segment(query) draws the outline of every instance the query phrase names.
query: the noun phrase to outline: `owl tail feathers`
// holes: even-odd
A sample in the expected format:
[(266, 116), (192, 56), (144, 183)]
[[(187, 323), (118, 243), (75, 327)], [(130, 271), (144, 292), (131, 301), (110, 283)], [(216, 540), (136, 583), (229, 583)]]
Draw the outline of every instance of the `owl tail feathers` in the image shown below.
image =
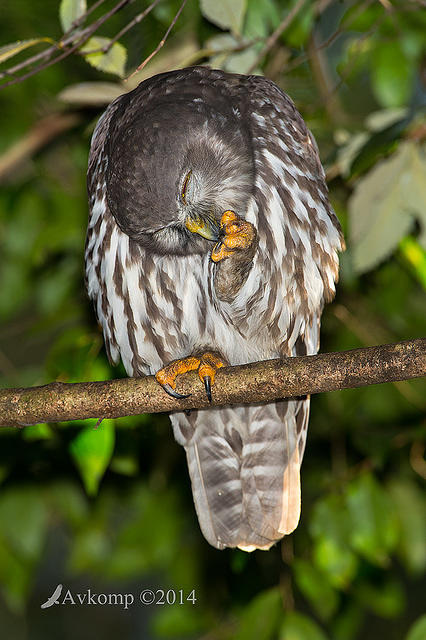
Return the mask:
[(185, 447), (192, 486), (194, 501), (201, 529), (208, 542), (217, 548), (236, 547), (248, 552), (258, 549), (267, 550), (280, 539), (295, 530), (300, 516), (300, 457), (295, 422), (291, 419), (283, 424), (282, 419), (270, 420), (265, 413), (267, 407), (263, 406), (258, 421), (247, 422), (247, 418), (255, 418), (255, 407), (202, 411), (190, 416), (194, 424), (185, 424), (186, 415), (178, 414), (172, 416), (176, 439)]
[(300, 493), (300, 466), (298, 462), (298, 451), (297, 446), (289, 464), (280, 476), (280, 488), (279, 493), (272, 488), (260, 492), (256, 486), (256, 476), (248, 474), (254, 470), (230, 464), (232, 458), (215, 458), (215, 472), (211, 481), (205, 458), (204, 443), (194, 443), (186, 448), (187, 457), (192, 483), (194, 501), (201, 529), (208, 542), (219, 549), (227, 547), (237, 547), (244, 551), (250, 552), (256, 549), (267, 550), (285, 535), (291, 533), (296, 527), (299, 521), (301, 504)]
[[(301, 510), (300, 468), (299, 457), (299, 450), (297, 446), (284, 473), (280, 507), (281, 515), (278, 528), (268, 533), (273, 539), (265, 545), (241, 542), (235, 546), (246, 552), (251, 552), (257, 549), (263, 550), (267, 550), (281, 538), (293, 532), (296, 528), (299, 522)], [(260, 514), (268, 521), (268, 514), (263, 508), (257, 515), (257, 520)]]
[(278, 530), (283, 536), (291, 533), (297, 526), (300, 518), (301, 506), (300, 468), (301, 464), (298, 445), (296, 447), (284, 473), (283, 480), (282, 507), (282, 514)]

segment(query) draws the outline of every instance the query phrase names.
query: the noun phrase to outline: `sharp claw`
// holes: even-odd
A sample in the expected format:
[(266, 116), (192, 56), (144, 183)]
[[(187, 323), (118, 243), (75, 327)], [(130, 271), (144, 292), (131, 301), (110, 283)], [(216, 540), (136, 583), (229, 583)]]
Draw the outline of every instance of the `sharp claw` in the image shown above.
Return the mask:
[(206, 393), (209, 403), (213, 402), (212, 401), (211, 388), (211, 378), (210, 376), (206, 376), (203, 378), (205, 387)]
[(192, 394), (181, 394), (173, 389), (170, 384), (167, 383), (162, 385), (163, 389), (171, 396), (177, 399), (184, 399), (190, 396)]

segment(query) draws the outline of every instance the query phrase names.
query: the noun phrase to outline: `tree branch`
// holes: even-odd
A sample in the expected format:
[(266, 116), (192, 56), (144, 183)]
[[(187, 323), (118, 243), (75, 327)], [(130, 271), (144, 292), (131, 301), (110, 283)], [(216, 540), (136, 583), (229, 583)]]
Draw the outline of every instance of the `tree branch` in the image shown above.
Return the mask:
[(192, 396), (183, 400), (176, 400), (167, 395), (152, 376), (99, 382), (73, 383), (53, 383), (43, 386), (24, 389), (0, 389), (0, 426), (20, 427), (41, 422), (50, 422), (83, 419), (94, 417), (113, 418), (150, 412), (159, 412), (227, 405), (256, 403), (297, 396), (421, 377), (426, 375), (426, 337), (414, 340), (348, 351), (293, 358), (272, 360), (225, 368), (218, 370), (213, 392), (213, 404), (209, 405), (202, 385), (195, 372), (183, 376), (178, 383), (179, 391)]
[(76, 113), (55, 113), (45, 117), (39, 121), (19, 140), (8, 149), (0, 157), (0, 185), (13, 174), (17, 167), (58, 136), (76, 126), (81, 122), (81, 117)]
[(163, 37), (157, 46), (151, 54), (147, 56), (143, 62), (136, 68), (134, 72), (129, 75), (125, 80), (126, 82), (131, 78), (137, 73), (143, 70), (148, 63), (159, 51), (164, 45), (171, 31), (175, 25), (179, 17), (185, 6), (187, 0), (183, 0), (178, 10)]
[[(95, 3), (95, 5), (79, 18), (62, 37), (59, 42), (37, 54), (27, 59), (15, 66), (0, 72), (0, 78), (4, 77), (8, 78), (19, 70), (28, 66), (41, 59), (47, 59), (47, 61), (40, 64), (26, 73), (18, 77), (11, 79), (4, 83), (0, 84), (0, 90), (23, 81), (50, 66), (64, 59), (76, 51), (113, 15), (123, 8), (127, 4), (134, 2), (134, 0), (119, 0), (119, 2), (109, 11), (91, 24), (80, 31), (75, 31), (75, 26), (82, 23), (95, 7), (99, 6), (100, 2)], [(57, 51), (62, 52), (56, 58), (52, 58)]]
[(119, 40), (120, 38), (137, 24), (138, 24), (153, 10), (160, 1), (161, 0), (153, 0), (153, 2), (142, 12), (137, 15), (114, 36), (115, 37), (110, 38), (108, 43), (106, 46), (81, 53), (81, 55), (86, 56), (95, 53), (99, 52), (106, 53), (112, 48), (113, 44)]

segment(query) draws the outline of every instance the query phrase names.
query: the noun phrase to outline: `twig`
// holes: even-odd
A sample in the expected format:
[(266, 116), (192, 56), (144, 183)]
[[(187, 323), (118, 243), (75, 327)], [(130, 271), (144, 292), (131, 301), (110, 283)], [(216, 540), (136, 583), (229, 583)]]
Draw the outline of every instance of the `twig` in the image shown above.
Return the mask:
[(311, 70), (314, 79), (320, 94), (322, 103), (323, 103), (331, 121), (336, 125), (340, 125), (346, 121), (346, 115), (341, 105), (338, 93), (333, 91), (334, 86), (329, 67), (327, 58), (323, 50), (319, 49), (316, 43), (316, 32), (313, 30), (308, 41), (308, 51)]
[(0, 89), (19, 83), (67, 57), (73, 53), (87, 41), (99, 27), (106, 22), (109, 18), (120, 10), (126, 5), (135, 0), (120, 0), (112, 9), (83, 30), (78, 35), (74, 33), (73, 27), (67, 32), (72, 34), (64, 40), (31, 58), (18, 65), (0, 74), (0, 77), (14, 73), (18, 70), (33, 63), (41, 58), (50, 57), (54, 55), (58, 48), (62, 49), (71, 42), (74, 42), (73, 46), (65, 50), (62, 54), (39, 65), (28, 72), (1, 85)]
[(287, 28), (305, 3), (306, 0), (298, 0), (298, 1), (276, 29), (269, 37), (257, 57), (255, 61), (248, 70), (247, 73), (251, 73), (255, 70), (259, 63), (266, 55), (272, 48), (276, 43), (279, 38), (282, 34)]
[(54, 43), (53, 45), (34, 55), (26, 59), (12, 67), (6, 70), (0, 71), (0, 79), (6, 77), (13, 76), (19, 71), (31, 65), (40, 60), (53, 55), (57, 51), (61, 49), (60, 43)]
[[(345, 29), (339, 26), (333, 33), (314, 49), (314, 52), (318, 52), (329, 47), (337, 38), (345, 32), (348, 28), (366, 9), (372, 2), (372, 0), (366, 0), (351, 17), (350, 21), (345, 24)], [(286, 73), (296, 68), (308, 60), (310, 55), (306, 53), (299, 56), (293, 61), (286, 65)], [(367, 35), (371, 35), (376, 27), (380, 24), (382, 18), (379, 18), (372, 26)], [(317, 5), (317, 14), (321, 13)]]
[(104, 0), (97, 0), (94, 4), (89, 7), (85, 13), (80, 16), (71, 24), (70, 29), (65, 33), (67, 34), (84, 23), (87, 17), (100, 6), (106, 1)]
[(209, 58), (213, 56), (220, 55), (229, 55), (240, 52), (244, 51), (251, 47), (260, 40), (257, 38), (243, 43), (240, 43), (232, 47), (226, 47), (218, 49), (213, 48), (209, 48), (199, 49), (192, 54), (186, 58), (181, 62), (182, 67), (190, 66), (194, 64), (205, 58)]
[[(325, 40), (314, 49), (315, 53), (329, 47), (344, 31), (339, 27)], [(288, 64), (285, 69), (286, 73), (296, 68), (305, 62), (309, 60), (309, 53), (304, 53)]]
[(59, 42), (44, 50), (26, 59), (14, 66), (4, 71), (0, 72), (0, 78), (1, 78), (7, 75), (12, 75), (38, 61), (54, 54), (58, 49), (62, 49), (72, 42), (76, 36), (75, 29), (85, 21), (88, 15), (101, 5), (106, 0), (97, 0), (99, 1), (93, 4), (87, 11), (74, 21), (68, 30), (63, 35)]
[(125, 79), (126, 82), (131, 78), (137, 73), (141, 71), (148, 63), (158, 52), (164, 45), (172, 29), (176, 23), (185, 5), (187, 0), (183, 0), (183, 1), (180, 7), (168, 28), (165, 34), (160, 42), (152, 53), (138, 66), (136, 70)]
[(415, 340), (342, 352), (266, 361), (239, 366), (223, 368), (218, 371), (213, 391), (213, 404), (209, 404), (202, 384), (195, 372), (182, 376), (178, 384), (179, 392), (192, 395), (184, 400), (175, 400), (165, 393), (153, 377), (122, 379), (102, 382), (70, 383), (52, 383), (45, 386), (23, 389), (5, 389), (0, 391), (0, 426), (11, 426), (20, 427), (41, 422), (50, 422), (92, 418), (113, 418), (150, 412), (160, 412), (238, 404), (246, 404), (272, 401), (278, 399), (420, 377), (426, 375), (426, 337)]
[(108, 43), (106, 46), (88, 51), (81, 54), (85, 56), (91, 54), (99, 52), (107, 53), (111, 48), (115, 42), (116, 42), (126, 33), (137, 24), (141, 22), (155, 7), (161, 0), (154, 0), (145, 10), (137, 15), (124, 27), (117, 33), (114, 37), (110, 38)]
[(81, 117), (75, 113), (56, 113), (46, 117), (41, 120), (22, 138), (15, 143), (0, 156), (0, 184), (25, 160), (30, 157), (53, 139), (62, 133), (74, 127), (81, 121)]

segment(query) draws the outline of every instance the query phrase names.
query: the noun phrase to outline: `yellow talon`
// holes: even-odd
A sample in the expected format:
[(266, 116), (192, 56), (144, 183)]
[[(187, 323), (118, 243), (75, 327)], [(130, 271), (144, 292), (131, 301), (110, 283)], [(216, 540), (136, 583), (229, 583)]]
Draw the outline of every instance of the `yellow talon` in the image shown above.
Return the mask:
[(226, 210), (222, 215), (220, 225), (222, 229), (225, 226), (230, 222), (237, 220), (237, 217), (234, 211), (230, 210)]
[(217, 369), (225, 366), (224, 361), (218, 356), (214, 353), (210, 352), (206, 352), (201, 358), (200, 365), (198, 369), (198, 373), (201, 381), (204, 382), (205, 377), (209, 376), (211, 380), (211, 384), (214, 384), (215, 376)]
[(220, 225), (223, 232), (224, 230), (224, 236), (214, 247), (211, 254), (212, 261), (216, 263), (232, 255), (235, 250), (248, 248), (252, 245), (256, 235), (255, 229), (252, 224), (243, 219), (238, 217), (233, 211), (227, 210), (222, 214)]
[(180, 374), (197, 369), (200, 363), (200, 359), (193, 357), (188, 357), (186, 358), (176, 360), (158, 371), (155, 375), (158, 382), (163, 385), (168, 383), (174, 390), (176, 385), (176, 377)]
[(173, 397), (180, 399), (188, 397), (187, 395), (183, 395), (175, 391), (177, 376), (186, 372), (198, 369), (198, 373), (200, 380), (204, 383), (208, 399), (212, 402), (211, 391), (211, 387), (214, 383), (216, 371), (217, 369), (226, 365), (226, 362), (217, 354), (213, 352), (206, 352), (199, 358), (194, 356), (190, 356), (182, 359), (175, 360), (158, 371), (155, 375), (156, 379), (167, 393)]

